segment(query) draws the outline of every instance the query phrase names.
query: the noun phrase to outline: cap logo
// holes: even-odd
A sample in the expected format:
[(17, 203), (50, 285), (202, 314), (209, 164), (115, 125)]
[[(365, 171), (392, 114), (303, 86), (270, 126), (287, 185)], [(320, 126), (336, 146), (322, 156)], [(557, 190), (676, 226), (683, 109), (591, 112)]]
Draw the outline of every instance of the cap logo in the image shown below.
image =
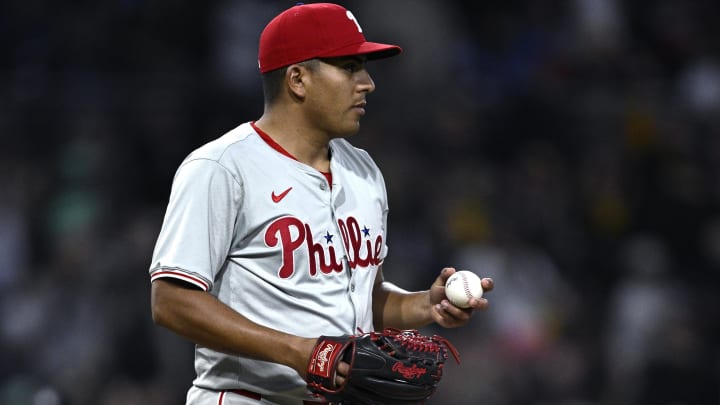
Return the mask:
[(354, 22), (357, 27), (359, 32), (362, 33), (362, 29), (359, 23), (351, 11), (347, 10), (346, 13), (347, 18)]

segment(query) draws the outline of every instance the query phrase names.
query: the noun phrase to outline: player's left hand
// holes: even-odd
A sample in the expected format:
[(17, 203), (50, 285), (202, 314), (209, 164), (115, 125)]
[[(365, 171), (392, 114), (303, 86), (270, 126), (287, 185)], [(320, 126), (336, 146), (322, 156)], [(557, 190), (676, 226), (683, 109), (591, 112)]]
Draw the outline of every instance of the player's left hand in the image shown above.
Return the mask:
[(482, 278), (481, 282), (483, 289), (483, 297), (478, 299), (473, 297), (470, 301), (470, 307), (464, 309), (453, 305), (447, 298), (445, 291), (445, 284), (448, 278), (458, 270), (451, 267), (445, 267), (441, 272), (431, 287), (429, 293), (431, 304), (431, 316), (436, 323), (447, 328), (452, 328), (462, 326), (468, 323), (473, 313), (478, 310), (484, 310), (488, 308), (489, 303), (484, 294), (494, 289), (494, 281), (490, 278)]

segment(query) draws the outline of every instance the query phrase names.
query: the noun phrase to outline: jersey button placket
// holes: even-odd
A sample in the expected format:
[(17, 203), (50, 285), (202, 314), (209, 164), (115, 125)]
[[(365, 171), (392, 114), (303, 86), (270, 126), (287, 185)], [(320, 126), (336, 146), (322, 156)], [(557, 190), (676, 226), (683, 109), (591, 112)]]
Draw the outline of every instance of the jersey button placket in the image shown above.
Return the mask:
[[(342, 242), (341, 244), (343, 251), (342, 258), (348, 279), (348, 288), (349, 292), (348, 297), (352, 305), (353, 311), (353, 331), (357, 329), (358, 325), (357, 318), (357, 309), (353, 298), (356, 288), (353, 271), (349, 266), (347, 248)], [(330, 203), (333, 221), (336, 227), (338, 226), (338, 219), (336, 213), (335, 196), (336, 198), (338, 192), (340, 192), (341, 188), (340, 184), (334, 183), (332, 189), (324, 180), (320, 184), (320, 189), (324, 191), (329, 189), (331, 196), (331, 203)], [(341, 234), (340, 228), (336, 228), (336, 233)]]

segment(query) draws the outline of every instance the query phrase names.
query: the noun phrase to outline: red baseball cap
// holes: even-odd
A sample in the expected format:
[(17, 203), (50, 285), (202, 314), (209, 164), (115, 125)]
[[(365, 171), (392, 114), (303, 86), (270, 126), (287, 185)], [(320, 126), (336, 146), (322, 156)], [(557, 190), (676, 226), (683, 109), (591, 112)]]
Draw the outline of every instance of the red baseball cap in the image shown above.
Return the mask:
[(283, 12), (270, 21), (260, 36), (258, 61), (260, 72), (264, 73), (296, 63), (315, 58), (324, 58), (355, 55), (367, 55), (369, 60), (389, 57), (399, 54), (402, 50), (399, 46), (366, 41), (358, 21), (350, 11), (338, 5), (329, 3), (321, 3), (305, 4), (299, 3)]

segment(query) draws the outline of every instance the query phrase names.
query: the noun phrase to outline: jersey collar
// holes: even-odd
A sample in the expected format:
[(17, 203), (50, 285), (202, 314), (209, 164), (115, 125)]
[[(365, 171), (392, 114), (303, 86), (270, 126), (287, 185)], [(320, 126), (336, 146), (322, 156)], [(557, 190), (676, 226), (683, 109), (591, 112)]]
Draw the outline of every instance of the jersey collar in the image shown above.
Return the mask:
[[(288, 157), (296, 161), (300, 161), (296, 158), (274, 140), (266, 133), (256, 126), (254, 121), (250, 122), (250, 124), (252, 127), (265, 142), (272, 148), (283, 155)], [(329, 184), (332, 188), (332, 174), (329, 172), (320, 172), (325, 176)]]
[(256, 126), (254, 121), (250, 123), (252, 127), (265, 142), (271, 147), (280, 153), (294, 160), (298, 161), (298, 159), (296, 158), (280, 145), (274, 140), (266, 133)]

